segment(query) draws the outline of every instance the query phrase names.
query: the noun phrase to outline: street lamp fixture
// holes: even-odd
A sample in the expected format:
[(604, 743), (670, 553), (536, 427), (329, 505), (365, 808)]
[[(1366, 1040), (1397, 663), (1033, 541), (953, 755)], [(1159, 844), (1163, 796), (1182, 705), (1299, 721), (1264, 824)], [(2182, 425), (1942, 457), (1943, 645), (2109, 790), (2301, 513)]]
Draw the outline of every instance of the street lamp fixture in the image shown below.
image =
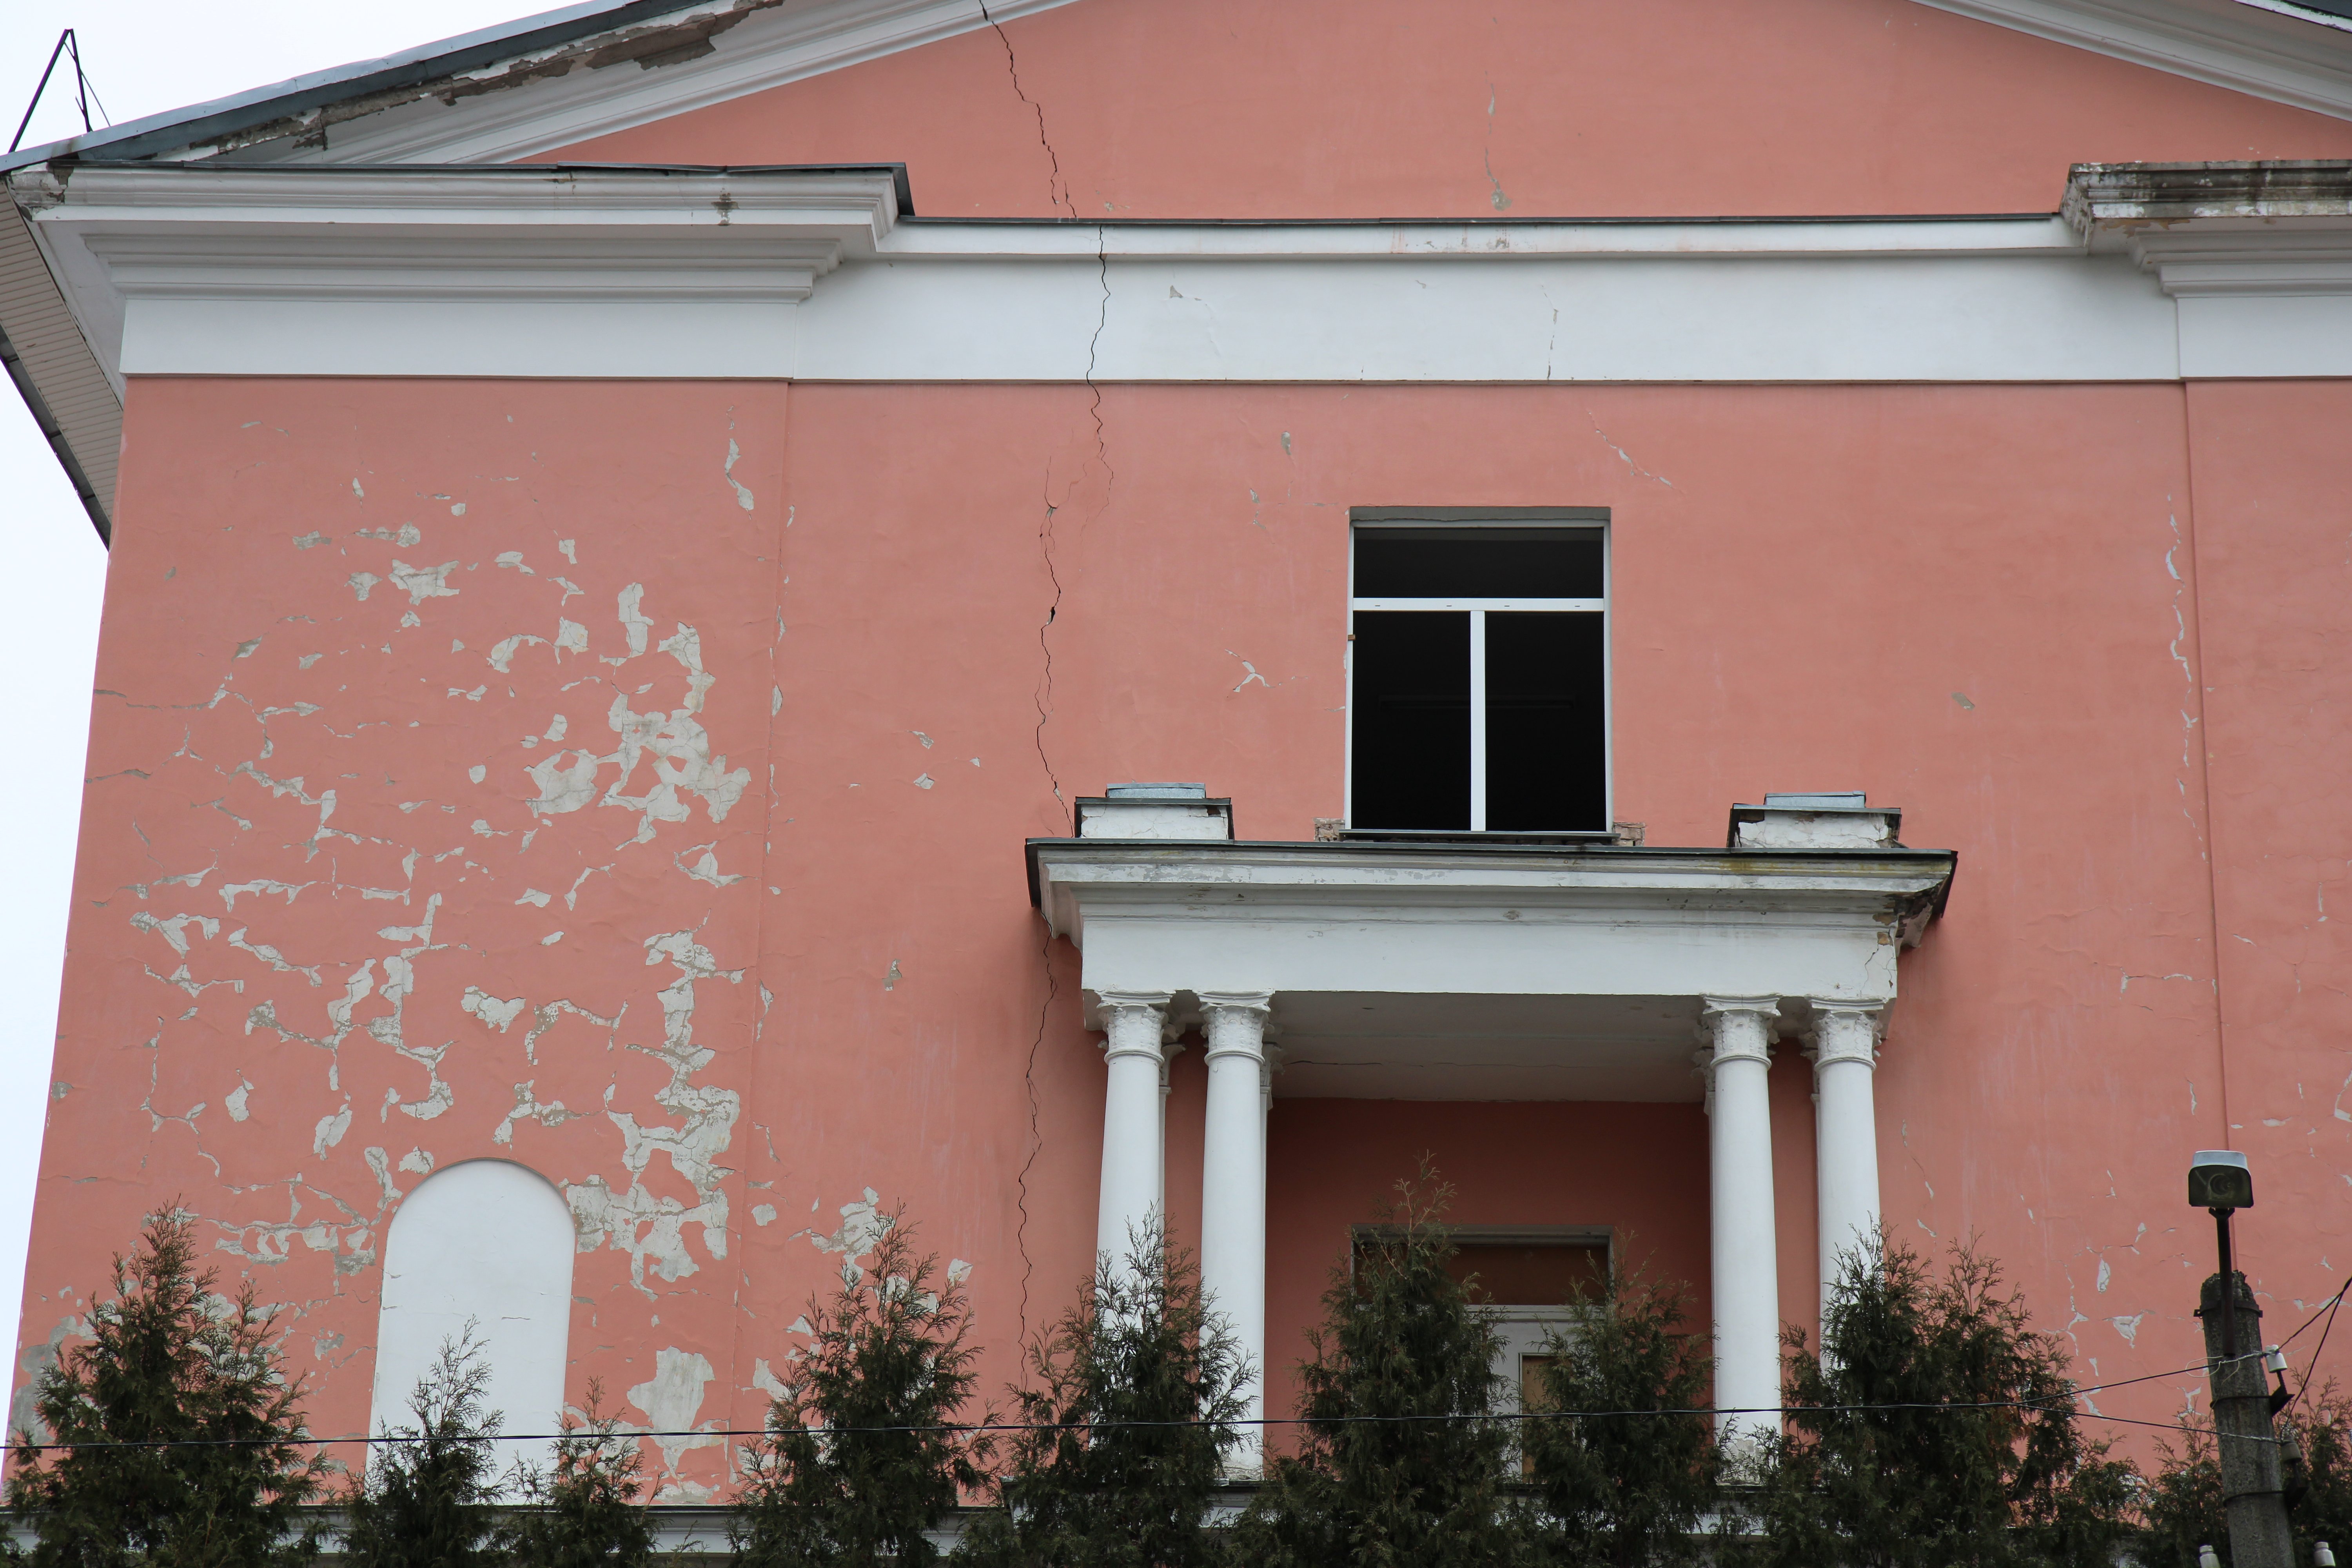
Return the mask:
[(2253, 1206), (2254, 1198), (2249, 1162), (2242, 1152), (2225, 1151), (2198, 1151), (2189, 1173), (2189, 1194), (2191, 1205), (2207, 1208), (2216, 1220), (2221, 1279), (2222, 1282), (2224, 1354), (2233, 1362), (2238, 1354), (2234, 1302), (2234, 1264), (2231, 1218), (2236, 1209)]

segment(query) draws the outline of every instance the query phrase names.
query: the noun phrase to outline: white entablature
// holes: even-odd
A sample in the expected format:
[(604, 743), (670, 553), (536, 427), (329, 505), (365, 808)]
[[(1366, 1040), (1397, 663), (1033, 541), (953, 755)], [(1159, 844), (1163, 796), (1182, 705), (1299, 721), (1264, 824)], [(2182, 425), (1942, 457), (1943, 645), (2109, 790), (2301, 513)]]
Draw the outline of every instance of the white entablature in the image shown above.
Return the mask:
[(1941, 908), (1957, 858), (1951, 852), (1911, 849), (1733, 850), (1416, 843), (1193, 843), (1036, 839), (1028, 845), (1034, 897), (1051, 929), (1081, 948), (1088, 1004), (1104, 992), (1180, 993), (1202, 984), (1273, 993), (1425, 994), (1466, 996), (1779, 995), (1884, 1002), (1895, 994), (1896, 958)]

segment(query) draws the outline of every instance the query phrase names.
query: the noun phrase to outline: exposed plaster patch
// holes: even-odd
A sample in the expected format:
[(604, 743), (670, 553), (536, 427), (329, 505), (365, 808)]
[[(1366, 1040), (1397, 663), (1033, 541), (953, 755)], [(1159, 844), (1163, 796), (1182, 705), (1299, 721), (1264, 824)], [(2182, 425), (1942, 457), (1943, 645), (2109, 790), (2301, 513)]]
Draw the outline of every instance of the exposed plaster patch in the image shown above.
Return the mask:
[(626, 1391), (629, 1403), (646, 1415), (651, 1432), (665, 1434), (653, 1438), (663, 1454), (665, 1468), (674, 1477), (679, 1458), (690, 1449), (718, 1446), (724, 1440), (715, 1436), (676, 1436), (667, 1435), (694, 1431), (702, 1424), (698, 1420), (708, 1385), (716, 1375), (706, 1357), (674, 1347), (662, 1347), (656, 1352), (656, 1367), (653, 1378)]
[(421, 605), (425, 598), (457, 596), (460, 591), (447, 585), (446, 577), (460, 563), (452, 560), (436, 567), (413, 567), (396, 559), (392, 563), (389, 580), (394, 587), (409, 594), (412, 606)]
[(314, 1154), (323, 1156), (328, 1150), (338, 1145), (347, 1131), (352, 1120), (352, 1109), (347, 1100), (339, 1110), (320, 1119), (315, 1128), (313, 1143)]
[(54, 1434), (37, 1414), (37, 1403), (41, 1376), (59, 1361), (66, 1340), (91, 1334), (93, 1327), (78, 1316), (68, 1315), (59, 1320), (45, 1342), (25, 1345), (18, 1352), (17, 1363), (21, 1374), (11, 1401), (9, 1425), (10, 1434), (26, 1433), (37, 1441), (46, 1441)]
[(513, 1126), (520, 1121), (536, 1121), (541, 1127), (551, 1129), (592, 1113), (570, 1110), (560, 1100), (541, 1104), (535, 1100), (535, 1079), (515, 1084), (515, 1103), (492, 1132), (492, 1142), (502, 1146), (511, 1144)]
[(733, 470), (741, 458), (738, 444), (731, 437), (728, 443), (728, 454), (722, 471), (727, 482), (733, 489), (739, 506), (747, 512), (753, 511), (755, 504), (753, 493), (733, 477)]
[[(714, 887), (725, 887), (745, 879), (744, 874), (721, 874), (715, 858), (715, 844), (707, 846), (689, 846), (688, 849), (673, 856), (673, 864), (689, 878)], [(703, 851), (698, 860), (689, 868), (683, 858), (697, 848)]]
[(840, 1206), (841, 1226), (829, 1237), (807, 1228), (798, 1234), (807, 1237), (818, 1250), (841, 1256), (843, 1279), (853, 1285), (862, 1279), (864, 1271), (855, 1260), (869, 1254), (896, 1224), (892, 1215), (880, 1212), (877, 1190), (866, 1186), (860, 1199)]
[[(665, 1025), (661, 1047), (628, 1046), (667, 1063), (671, 1080), (654, 1094), (655, 1101), (679, 1120), (675, 1126), (646, 1126), (631, 1111), (606, 1110), (624, 1139), (623, 1164), (631, 1175), (628, 1189), (615, 1193), (601, 1173), (565, 1187), (583, 1250), (607, 1244), (630, 1255), (632, 1282), (650, 1298), (655, 1294), (644, 1282), (648, 1264), (663, 1279), (674, 1281), (699, 1269), (687, 1247), (684, 1232), (689, 1225), (699, 1225), (705, 1247), (715, 1259), (726, 1258), (729, 1202), (717, 1159), (729, 1147), (741, 1102), (737, 1091), (696, 1083), (693, 1076), (713, 1059), (714, 1052), (694, 1041), (697, 984), (715, 978), (740, 984), (743, 970), (721, 970), (690, 931), (646, 938), (646, 963), (668, 963), (679, 976), (659, 994)], [(658, 1152), (697, 1194), (690, 1207), (673, 1196), (657, 1195), (645, 1181), (646, 1169)]]
[[(504, 1033), (525, 1007), (525, 998), (500, 999), (488, 994), (476, 986), (466, 987), (460, 1004), (461, 1009), (479, 1019), (485, 1025)], [(540, 894), (539, 901), (543, 907), (547, 896)]]

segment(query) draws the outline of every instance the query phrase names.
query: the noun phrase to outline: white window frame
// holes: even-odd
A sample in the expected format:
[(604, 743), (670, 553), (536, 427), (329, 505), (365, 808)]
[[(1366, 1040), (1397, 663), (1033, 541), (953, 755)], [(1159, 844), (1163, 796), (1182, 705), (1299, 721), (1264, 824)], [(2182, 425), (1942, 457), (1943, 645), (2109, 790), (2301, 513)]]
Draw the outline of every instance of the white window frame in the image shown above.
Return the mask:
[[(1612, 643), (1610, 607), (1612, 595), (1610, 517), (1604, 509), (1508, 509), (1500, 512), (1442, 511), (1401, 512), (1388, 509), (1358, 509), (1351, 513), (1348, 570), (1349, 603), (1345, 664), (1347, 673), (1345, 821), (1354, 827), (1353, 788), (1355, 767), (1354, 617), (1358, 612), (1468, 613), (1470, 645), (1470, 833), (1488, 833), (1486, 616), (1490, 613), (1580, 613), (1601, 616), (1604, 822), (1591, 829), (1511, 829), (1509, 834), (1560, 834), (1599, 838), (1610, 837), (1614, 822)], [(1355, 542), (1360, 533), (1433, 525), (1479, 531), (1577, 528), (1593, 530), (1601, 536), (1602, 593), (1600, 598), (1415, 598), (1359, 597), (1354, 594)]]

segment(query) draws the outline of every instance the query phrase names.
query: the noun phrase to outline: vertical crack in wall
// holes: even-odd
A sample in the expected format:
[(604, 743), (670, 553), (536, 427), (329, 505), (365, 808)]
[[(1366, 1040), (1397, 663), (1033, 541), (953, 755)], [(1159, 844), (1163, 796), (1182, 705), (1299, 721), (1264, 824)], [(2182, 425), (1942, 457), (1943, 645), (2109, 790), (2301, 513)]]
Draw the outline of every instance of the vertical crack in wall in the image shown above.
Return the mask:
[(1035, 1083), (1036, 1062), (1044, 1043), (1052, 1007), (1057, 996), (1058, 986), (1051, 958), (1053, 934), (1049, 926), (1040, 935), (1040, 957), (1046, 982), (1045, 994), (1041, 1004), (1038, 1024), (1024, 1066), (1024, 1083), (1029, 1120), (1029, 1149), (1016, 1178), (1016, 1244), (1022, 1261), (1017, 1323), (1019, 1343), (1028, 1342), (1027, 1314), (1034, 1264), (1026, 1246), (1026, 1230), (1030, 1216), (1028, 1205), (1029, 1179), (1043, 1149), (1039, 1125), (1040, 1110)]
[(1036, 121), (1040, 143), (1049, 161), (1049, 205), (1066, 209), (1075, 217), (1076, 212), (1061, 173), (1058, 158), (1047, 136), (1042, 105), (1029, 98), (1021, 81), (1016, 57), (1009, 37), (990, 11), (986, 0), (976, 0), (980, 15), (997, 37), (1005, 53), (1012, 87), (1020, 101), (1032, 110)]
[[(1029, 1179), (1043, 1151), (1035, 1070), (1059, 988), (1052, 960), (1051, 927), (1041, 937), (1039, 956), (1046, 985), (1023, 1079), (1029, 1119), (1029, 1149), (1016, 1177), (1016, 1247), (1022, 1261), (1018, 1319), (1021, 1339), (1026, 1340), (1029, 1297), (1034, 1264), (1027, 1245)], [(1045, 510), (1039, 533), (1042, 556), (1053, 594), (1038, 632), (1043, 669), (1034, 697), (1038, 717), (1032, 738), (1058, 809), (1068, 808), (1044, 740), (1053, 704), (1053, 657), (1049, 637), (1065, 595), (1054, 552), (1056, 505), (1052, 500), (1050, 460), (1041, 499)], [(1089, 337), (1084, 380), (1089, 395), (1088, 414), (1094, 427), (1096, 456), (1106, 476), (1102, 509), (1107, 509), (1116, 475), (1108, 458), (1100, 388), (1095, 379), (1100, 339), (1107, 325), (1109, 297), (1106, 230), (1099, 221), (1095, 225), (1099, 295), (1097, 321)], [(1017, 57), (1010, 39), (983, 0), (975, 0), (982, 16), (1004, 50), (1010, 81), (1016, 97), (1034, 115), (1040, 146), (1048, 159), (1048, 204), (1076, 219), (1078, 216), (1047, 130), (1042, 104), (1028, 95), (1020, 79)]]

